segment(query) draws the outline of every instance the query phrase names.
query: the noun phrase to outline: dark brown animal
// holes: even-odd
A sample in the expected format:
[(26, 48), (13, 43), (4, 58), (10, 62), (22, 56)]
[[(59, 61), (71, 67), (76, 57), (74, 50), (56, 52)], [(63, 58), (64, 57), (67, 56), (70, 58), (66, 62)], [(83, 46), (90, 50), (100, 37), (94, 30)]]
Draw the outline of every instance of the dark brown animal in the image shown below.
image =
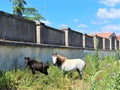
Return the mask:
[(48, 75), (48, 71), (47, 70), (49, 66), (49, 65), (42, 62), (39, 62), (28, 57), (23, 58), (25, 59), (26, 67), (28, 67), (28, 65), (31, 70), (33, 75), (35, 74), (35, 71), (41, 71), (39, 72), (46, 74), (44, 75)]

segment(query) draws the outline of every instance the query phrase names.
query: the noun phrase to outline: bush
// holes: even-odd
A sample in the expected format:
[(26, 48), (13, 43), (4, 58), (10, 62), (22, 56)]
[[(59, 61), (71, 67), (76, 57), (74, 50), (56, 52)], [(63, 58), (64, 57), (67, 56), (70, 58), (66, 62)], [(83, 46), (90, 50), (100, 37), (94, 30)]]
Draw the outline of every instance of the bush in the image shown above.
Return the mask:
[(62, 71), (59, 71), (61, 70), (57, 68), (59, 67), (51, 66), (50, 66), (48, 71), (49, 73), (49, 75), (47, 76), (39, 72), (35, 72), (37, 73), (34, 75), (32, 75), (31, 71), (27, 70), (29, 69), (23, 70), (19, 70), (17, 69), (16, 73), (13, 69), (13, 71), (8, 71), (3, 74), (0, 79), (0, 90), (16, 90), (14, 89), (21, 90), (47, 90), (49, 89), (54, 90), (58, 89), (56, 90), (71, 90), (71, 82), (68, 78), (64, 78), (63, 75)]
[(87, 55), (86, 58), (86, 70), (85, 68), (86, 73), (88, 73), (89, 75), (93, 75), (97, 72), (96, 71), (100, 70), (99, 69), (98, 65), (99, 67), (98, 63), (98, 59), (97, 61), (96, 56), (91, 55)]
[(7, 75), (4, 73), (3, 72), (0, 78), (0, 90), (12, 90), (13, 88), (11, 82), (11, 78)]
[(87, 55), (86, 58), (86, 63), (87, 63), (83, 77), (84, 77), (83, 80), (78, 79), (79, 75), (77, 72), (68, 73), (64, 78), (63, 72), (57, 67), (52, 65), (48, 68), (48, 71), (49, 75), (47, 76), (37, 71), (35, 75), (32, 75), (31, 71), (29, 69), (21, 70), (18, 69), (10, 71), (4, 72), (0, 72), (0, 90), (84, 90), (82, 89), (87, 90), (119, 90), (120, 88), (120, 70), (119, 72), (120, 65), (118, 65), (114, 62), (116, 62), (116, 56), (107, 56), (102, 59), (103, 60), (98, 60), (98, 54), (94, 55)]
[(110, 84), (108, 86), (108, 90), (120, 90), (120, 71), (118, 72), (114, 75), (113, 74), (113, 78), (110, 80)]

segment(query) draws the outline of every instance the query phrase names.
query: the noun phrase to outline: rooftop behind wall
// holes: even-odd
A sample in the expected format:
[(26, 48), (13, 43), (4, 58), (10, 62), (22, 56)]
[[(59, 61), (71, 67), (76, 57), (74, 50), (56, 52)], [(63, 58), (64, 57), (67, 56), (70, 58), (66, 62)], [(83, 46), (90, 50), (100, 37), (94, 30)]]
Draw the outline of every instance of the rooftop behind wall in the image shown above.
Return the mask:
[(35, 43), (36, 41), (36, 33), (35, 31), (36, 27), (35, 22), (27, 20), (23, 18), (16, 16), (0, 11), (0, 39), (2, 39), (14, 41), (30, 42), (31, 42)]

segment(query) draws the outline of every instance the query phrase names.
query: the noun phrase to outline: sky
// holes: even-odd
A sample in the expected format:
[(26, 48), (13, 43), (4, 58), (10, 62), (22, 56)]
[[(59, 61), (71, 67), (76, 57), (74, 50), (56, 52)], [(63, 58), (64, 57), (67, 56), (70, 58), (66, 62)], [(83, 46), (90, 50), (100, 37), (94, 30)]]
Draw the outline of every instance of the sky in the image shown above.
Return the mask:
[[(95, 33), (108, 32), (112, 32), (116, 34), (117, 35), (119, 34), (120, 36), (120, 0), (26, 0), (27, 4), (25, 7), (32, 7), (36, 8), (39, 12), (46, 20), (45, 21), (41, 21), (43, 22), (48, 26), (60, 29), (68, 27), (75, 31), (82, 33), (91, 34)], [(0, 10), (8, 13), (12, 14), (12, 10), (13, 10), (11, 2), (8, 0), (1, 0)]]

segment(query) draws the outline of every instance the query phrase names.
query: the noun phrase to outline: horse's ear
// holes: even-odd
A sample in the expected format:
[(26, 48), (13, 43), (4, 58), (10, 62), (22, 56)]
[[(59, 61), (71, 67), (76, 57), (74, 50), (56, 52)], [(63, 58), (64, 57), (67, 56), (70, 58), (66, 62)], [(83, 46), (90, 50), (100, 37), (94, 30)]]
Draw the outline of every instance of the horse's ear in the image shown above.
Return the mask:
[(52, 53), (52, 55), (58, 55), (58, 53), (54, 53), (56, 54)]
[(30, 59), (30, 57), (24, 57), (24, 59)]
[(30, 57), (27, 57), (27, 59), (30, 59)]
[(55, 55), (58, 55), (58, 53), (55, 53)]

